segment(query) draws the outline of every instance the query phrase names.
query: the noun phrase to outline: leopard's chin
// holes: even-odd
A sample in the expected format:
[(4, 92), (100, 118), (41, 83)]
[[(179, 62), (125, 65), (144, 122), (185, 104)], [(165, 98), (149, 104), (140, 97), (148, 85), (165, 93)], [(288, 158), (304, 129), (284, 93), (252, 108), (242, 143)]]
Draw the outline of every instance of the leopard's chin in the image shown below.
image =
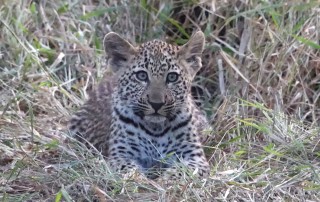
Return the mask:
[(157, 114), (153, 114), (149, 115), (146, 115), (144, 118), (144, 119), (146, 122), (157, 123), (164, 123), (167, 119), (167, 117)]

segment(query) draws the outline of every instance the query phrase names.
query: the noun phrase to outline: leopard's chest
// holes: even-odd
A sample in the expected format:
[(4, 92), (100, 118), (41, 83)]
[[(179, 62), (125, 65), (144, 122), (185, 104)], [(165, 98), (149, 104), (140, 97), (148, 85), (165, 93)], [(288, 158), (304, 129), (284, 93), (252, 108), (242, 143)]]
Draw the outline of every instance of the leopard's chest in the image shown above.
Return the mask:
[(153, 135), (155, 136), (150, 135), (150, 132), (147, 132), (139, 127), (134, 127), (126, 124), (122, 124), (118, 139), (123, 139), (123, 141), (132, 154), (133, 157), (142, 167), (147, 168), (154, 167), (154, 166), (158, 167), (160, 162), (162, 168), (165, 164), (162, 164), (164, 160), (170, 162), (176, 160), (176, 152), (179, 146), (181, 146), (183, 139), (178, 140), (175, 138), (176, 136), (171, 130), (171, 128), (165, 133), (161, 136)]

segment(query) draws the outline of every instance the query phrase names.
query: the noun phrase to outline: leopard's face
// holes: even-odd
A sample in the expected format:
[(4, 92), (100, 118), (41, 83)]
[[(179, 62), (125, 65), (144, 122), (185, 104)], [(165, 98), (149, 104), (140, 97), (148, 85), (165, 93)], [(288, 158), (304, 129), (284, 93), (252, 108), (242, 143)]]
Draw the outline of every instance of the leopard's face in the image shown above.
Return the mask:
[(119, 79), (117, 93), (120, 99), (137, 115), (147, 120), (154, 121), (163, 121), (173, 116), (177, 110), (183, 106), (187, 97), (190, 92), (192, 77), (186, 70), (177, 55), (179, 47), (171, 45), (161, 41), (155, 40), (154, 41), (148, 42), (140, 46), (137, 55), (133, 58), (132, 63), (120, 76)]
[(201, 60), (199, 56), (203, 49), (204, 37), (201, 31), (201, 35), (194, 39), (189, 41), (185, 46), (179, 47), (168, 44), (162, 41), (156, 40), (145, 43), (136, 48), (113, 32), (110, 37), (106, 36), (105, 41), (105, 45), (106, 51), (111, 58), (110, 65), (117, 74), (118, 78), (118, 86), (115, 93), (115, 103), (125, 105), (125, 107), (131, 110), (134, 114), (147, 121), (156, 123), (168, 120), (175, 115), (178, 110), (184, 107), (188, 97), (190, 95), (191, 83), (196, 73), (201, 66)]

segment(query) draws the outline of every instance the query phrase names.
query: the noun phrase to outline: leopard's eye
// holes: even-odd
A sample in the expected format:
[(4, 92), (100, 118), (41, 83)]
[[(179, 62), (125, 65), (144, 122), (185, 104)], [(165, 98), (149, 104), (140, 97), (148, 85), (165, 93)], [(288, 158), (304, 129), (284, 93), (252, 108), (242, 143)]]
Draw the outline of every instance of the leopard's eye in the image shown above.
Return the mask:
[(178, 80), (179, 75), (177, 73), (173, 72), (172, 72), (168, 74), (166, 79), (167, 83), (174, 82)]
[(141, 71), (136, 72), (136, 78), (141, 81), (147, 81), (148, 80), (148, 76), (147, 72), (141, 70)]

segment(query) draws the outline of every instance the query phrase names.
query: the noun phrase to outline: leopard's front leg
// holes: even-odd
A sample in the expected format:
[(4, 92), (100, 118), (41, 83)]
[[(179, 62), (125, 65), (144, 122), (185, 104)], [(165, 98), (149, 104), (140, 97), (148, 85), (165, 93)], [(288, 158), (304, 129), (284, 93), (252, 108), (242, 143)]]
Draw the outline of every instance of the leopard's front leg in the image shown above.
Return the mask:
[(182, 142), (184, 143), (175, 150), (175, 155), (177, 159), (175, 164), (170, 167), (170, 168), (166, 170), (165, 177), (168, 178), (179, 178), (188, 175), (204, 177), (208, 177), (210, 173), (210, 167), (208, 161), (207, 161), (203, 150), (200, 142), (196, 143), (190, 142)]

